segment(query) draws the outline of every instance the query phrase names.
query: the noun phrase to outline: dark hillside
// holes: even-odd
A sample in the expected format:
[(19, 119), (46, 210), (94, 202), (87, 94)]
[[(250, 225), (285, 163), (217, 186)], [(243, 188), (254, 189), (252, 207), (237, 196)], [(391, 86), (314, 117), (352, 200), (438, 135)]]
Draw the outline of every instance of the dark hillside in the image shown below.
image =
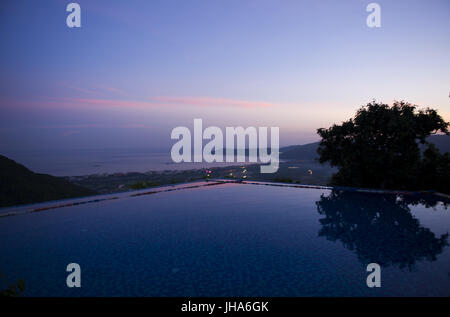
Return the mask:
[(0, 207), (1, 207), (40, 202), (44, 201), (78, 197), (97, 194), (95, 191), (73, 184), (64, 179), (45, 174), (38, 174), (31, 171), (25, 167), (4, 156), (0, 155)]
[[(318, 159), (317, 149), (319, 142), (309, 143), (310, 144), (288, 146), (280, 149), (280, 159), (287, 160), (314, 161), (317, 157)], [(438, 148), (441, 153), (450, 152), (450, 136), (444, 135), (432, 135), (427, 140), (432, 143)], [(421, 148), (423, 151), (425, 147), (421, 146)]]

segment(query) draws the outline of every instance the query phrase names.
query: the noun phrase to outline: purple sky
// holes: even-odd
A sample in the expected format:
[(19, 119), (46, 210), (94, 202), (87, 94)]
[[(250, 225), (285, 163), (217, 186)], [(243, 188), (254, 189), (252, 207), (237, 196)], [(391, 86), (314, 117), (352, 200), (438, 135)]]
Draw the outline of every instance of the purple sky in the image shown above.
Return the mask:
[(194, 118), (202, 118), (205, 126), (279, 126), (281, 145), (300, 144), (318, 140), (315, 129), (346, 120), (361, 106), (374, 99), (388, 103), (394, 100), (403, 100), (438, 109), (446, 120), (450, 120), (450, 2), (446, 0), (417, 1), (411, 0), (376, 1), (381, 5), (381, 28), (368, 28), (366, 7), (371, 1), (354, 0), (344, 1), (233, 0), (147, 1), (78, 1), (82, 11), (82, 28), (67, 28), (65, 7), (70, 1), (16, 1), (3, 1), (0, 5), (0, 130), (0, 149), (5, 150), (150, 147), (155, 148), (171, 148), (170, 130), (179, 125), (192, 127)]

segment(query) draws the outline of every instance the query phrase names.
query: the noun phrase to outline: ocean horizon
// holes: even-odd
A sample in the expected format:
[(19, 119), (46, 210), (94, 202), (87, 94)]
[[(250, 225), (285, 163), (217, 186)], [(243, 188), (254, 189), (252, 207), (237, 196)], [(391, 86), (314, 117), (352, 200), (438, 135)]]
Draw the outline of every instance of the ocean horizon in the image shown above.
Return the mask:
[(55, 150), (17, 150), (5, 151), (1, 154), (23, 165), (34, 172), (48, 174), (55, 176), (78, 176), (98, 174), (107, 174), (137, 172), (143, 173), (151, 171), (180, 170), (187, 170), (240, 165), (244, 163), (232, 162), (216, 162), (212, 163), (200, 162), (188, 162), (176, 163), (171, 160), (170, 149), (164, 150), (160, 149), (144, 148), (114, 149), (77, 149)]

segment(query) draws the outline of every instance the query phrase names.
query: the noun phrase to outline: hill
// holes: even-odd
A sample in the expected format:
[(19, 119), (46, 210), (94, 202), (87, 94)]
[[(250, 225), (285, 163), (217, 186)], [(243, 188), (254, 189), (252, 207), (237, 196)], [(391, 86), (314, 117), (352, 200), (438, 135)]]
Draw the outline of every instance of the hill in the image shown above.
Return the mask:
[(318, 158), (317, 149), (319, 142), (312, 143), (301, 145), (296, 145), (280, 148), (280, 159), (285, 160), (292, 160), (309, 161), (313, 161)]
[(64, 179), (45, 174), (38, 174), (31, 171), (22, 165), (4, 156), (0, 155), (0, 207), (1, 207), (40, 202), (46, 201), (78, 197), (97, 194), (95, 191), (73, 184)]
[(429, 137), (428, 141), (429, 141), (435, 145), (439, 150), (442, 153), (450, 152), (450, 136), (444, 135), (434, 135), (430, 137)]
[[(310, 144), (288, 146), (280, 149), (280, 159), (285, 160), (313, 161), (314, 161), (318, 158), (317, 149), (319, 142), (309, 143)], [(428, 138), (428, 141), (434, 144), (438, 148), (441, 153), (450, 152), (450, 136), (444, 135), (433, 135)], [(423, 149), (423, 146), (420, 147)]]

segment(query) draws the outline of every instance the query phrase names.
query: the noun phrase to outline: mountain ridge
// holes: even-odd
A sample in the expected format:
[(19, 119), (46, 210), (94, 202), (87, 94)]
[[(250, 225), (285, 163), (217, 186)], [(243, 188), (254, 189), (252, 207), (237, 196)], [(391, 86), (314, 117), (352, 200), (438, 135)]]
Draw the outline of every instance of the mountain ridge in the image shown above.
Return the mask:
[[(301, 145), (293, 145), (280, 148), (280, 159), (285, 160), (313, 161), (315, 161), (318, 159), (317, 148), (320, 142), (314, 142)], [(432, 135), (426, 140), (432, 143), (438, 148), (441, 153), (450, 152), (450, 135)], [(420, 145), (421, 149), (423, 150), (425, 146)]]

